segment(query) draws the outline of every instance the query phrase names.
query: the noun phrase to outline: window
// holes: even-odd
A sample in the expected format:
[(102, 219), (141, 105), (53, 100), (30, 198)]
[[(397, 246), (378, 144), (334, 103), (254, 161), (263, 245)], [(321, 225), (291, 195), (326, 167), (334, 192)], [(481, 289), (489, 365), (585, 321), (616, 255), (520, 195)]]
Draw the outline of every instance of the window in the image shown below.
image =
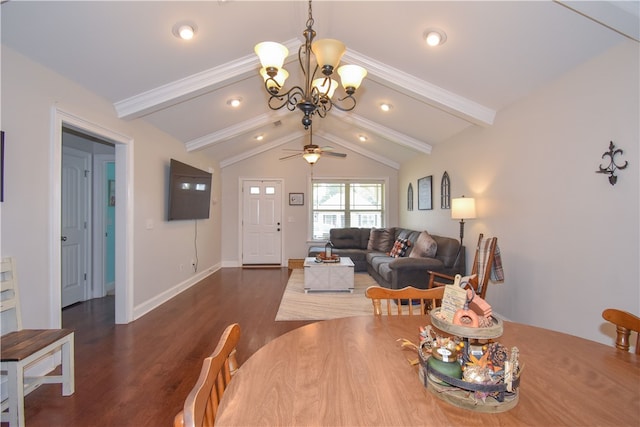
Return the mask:
[(377, 228), (384, 227), (384, 181), (353, 182), (347, 181), (328, 181), (322, 182), (318, 181), (312, 183), (312, 240), (328, 240), (330, 228), (355, 227)]

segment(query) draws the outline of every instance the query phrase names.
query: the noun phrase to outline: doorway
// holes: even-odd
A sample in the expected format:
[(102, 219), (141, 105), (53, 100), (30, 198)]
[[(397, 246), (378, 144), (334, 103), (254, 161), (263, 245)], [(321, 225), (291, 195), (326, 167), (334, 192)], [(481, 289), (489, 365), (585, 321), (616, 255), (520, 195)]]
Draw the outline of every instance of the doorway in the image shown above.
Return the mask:
[(244, 180), (242, 184), (242, 265), (282, 265), (282, 182), (278, 180)]
[(62, 322), (61, 309), (62, 305), (61, 292), (61, 235), (60, 231), (61, 215), (62, 134), (64, 127), (112, 144), (115, 149), (115, 197), (116, 201), (115, 214), (115, 323), (121, 324), (128, 323), (134, 320), (132, 293), (133, 235), (133, 215), (132, 211), (133, 189), (133, 139), (55, 107), (53, 113), (51, 180), (51, 236), (50, 291), (51, 299), (50, 303), (51, 323), (53, 327), (60, 327)]
[(62, 132), (61, 251), (61, 282), (62, 308), (78, 302), (115, 294), (115, 146), (108, 142), (65, 127)]

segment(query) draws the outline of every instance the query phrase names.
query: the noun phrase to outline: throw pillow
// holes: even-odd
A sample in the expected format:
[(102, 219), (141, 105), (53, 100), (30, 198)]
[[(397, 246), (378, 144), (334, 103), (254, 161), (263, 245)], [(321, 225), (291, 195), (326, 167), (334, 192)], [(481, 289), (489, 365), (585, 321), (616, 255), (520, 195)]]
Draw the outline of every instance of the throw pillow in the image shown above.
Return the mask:
[(437, 242), (433, 238), (427, 231), (422, 231), (418, 237), (409, 256), (413, 258), (421, 258), (425, 257), (434, 258), (437, 252)]
[(389, 252), (392, 248), (395, 238), (393, 229), (383, 228), (378, 229), (372, 228), (370, 231), (369, 240), (367, 246), (367, 250), (372, 251), (377, 251), (385, 253)]
[(404, 256), (411, 245), (411, 242), (407, 239), (400, 239), (400, 238), (395, 241), (393, 247), (389, 253), (389, 256), (396, 258)]

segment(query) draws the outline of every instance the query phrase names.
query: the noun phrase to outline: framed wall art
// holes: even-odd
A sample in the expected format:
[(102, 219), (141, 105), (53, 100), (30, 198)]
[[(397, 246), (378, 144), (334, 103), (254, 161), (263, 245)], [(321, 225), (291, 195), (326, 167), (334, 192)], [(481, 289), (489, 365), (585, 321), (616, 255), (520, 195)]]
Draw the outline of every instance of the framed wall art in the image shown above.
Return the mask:
[(418, 179), (418, 210), (432, 210), (432, 176), (427, 176), (422, 178)]
[(304, 205), (304, 193), (289, 193), (289, 205), (293, 206), (300, 205)]

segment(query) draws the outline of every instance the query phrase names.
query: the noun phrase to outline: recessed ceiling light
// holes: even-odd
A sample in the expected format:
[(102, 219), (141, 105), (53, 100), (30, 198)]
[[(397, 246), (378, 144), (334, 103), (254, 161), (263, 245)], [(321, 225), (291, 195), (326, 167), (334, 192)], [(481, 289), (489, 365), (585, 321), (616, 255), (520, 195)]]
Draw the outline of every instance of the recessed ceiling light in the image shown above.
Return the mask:
[(387, 103), (383, 103), (381, 104), (380, 105), (380, 109), (385, 112), (387, 112), (391, 110), (393, 108), (391, 104)]
[(359, 141), (364, 142), (366, 142), (368, 139), (366, 135), (362, 135), (362, 134), (358, 136)]
[(191, 40), (194, 36), (197, 30), (197, 26), (191, 22), (180, 22), (173, 26), (172, 33), (178, 38), (184, 40)]
[(242, 101), (242, 98), (238, 98), (240, 97), (236, 98), (228, 99), (227, 104), (234, 108), (236, 108), (240, 106)]
[(444, 44), (447, 39), (446, 33), (439, 29), (427, 29), (424, 33), (424, 38), (427, 44), (433, 47), (438, 46)]
[(264, 139), (264, 135), (262, 134), (258, 134), (260, 135), (257, 135), (253, 138), (257, 141), (262, 141)]

